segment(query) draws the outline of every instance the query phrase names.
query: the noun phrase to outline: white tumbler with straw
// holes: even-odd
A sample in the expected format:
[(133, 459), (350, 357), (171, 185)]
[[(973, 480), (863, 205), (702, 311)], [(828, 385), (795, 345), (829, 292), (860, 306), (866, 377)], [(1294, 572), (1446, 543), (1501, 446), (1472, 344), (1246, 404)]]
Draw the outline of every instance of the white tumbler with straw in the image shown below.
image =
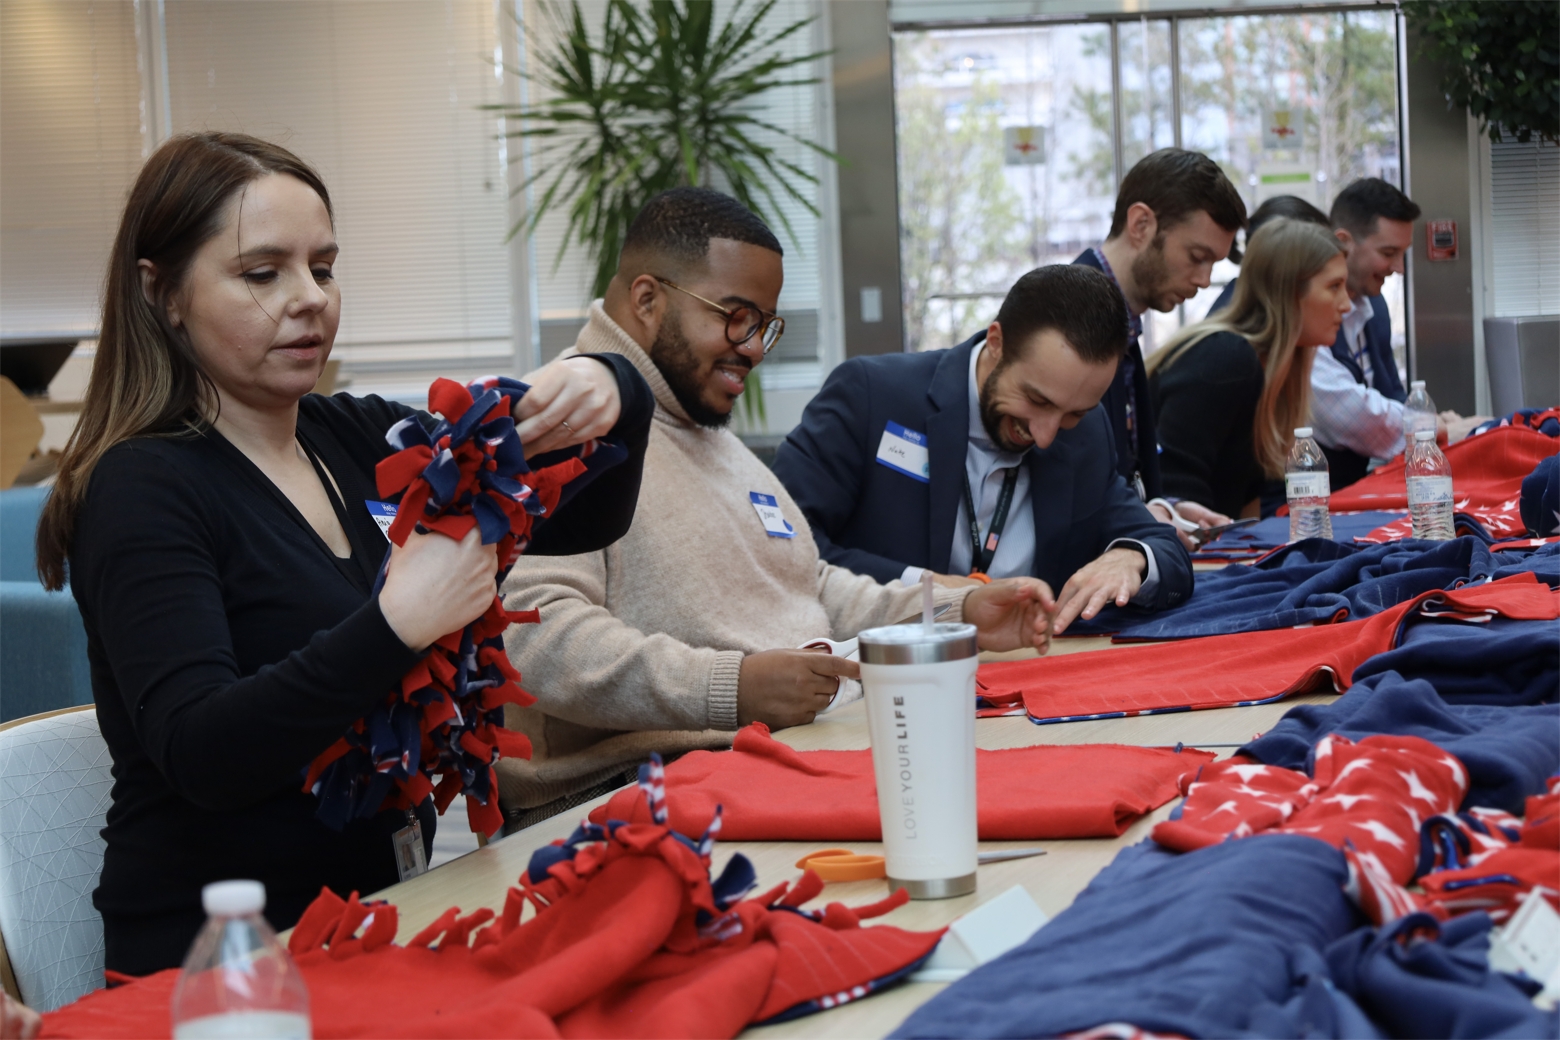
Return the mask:
[(975, 686), (978, 657), (976, 630), (972, 624), (931, 624), (930, 583), (926, 582), (923, 622), (869, 629), (859, 634), (861, 671), (890, 889), (904, 886), (913, 899), (941, 899), (975, 892), (977, 863), (977, 813), (975, 756)]

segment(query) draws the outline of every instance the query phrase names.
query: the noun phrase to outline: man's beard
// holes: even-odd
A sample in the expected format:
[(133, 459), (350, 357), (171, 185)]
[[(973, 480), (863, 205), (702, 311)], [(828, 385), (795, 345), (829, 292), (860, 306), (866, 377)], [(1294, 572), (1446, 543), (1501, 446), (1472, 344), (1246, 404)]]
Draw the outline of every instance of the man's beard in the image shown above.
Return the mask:
[(1160, 299), (1169, 280), (1168, 267), (1164, 254), (1164, 233), (1156, 235), (1148, 247), (1133, 260), (1130, 268), (1131, 278), (1139, 296), (1151, 309), (1169, 312), (1175, 305), (1160, 307)]
[(982, 423), (990, 440), (1004, 451), (1021, 454), (1033, 446), (1032, 443), (1017, 444), (1003, 434), (1001, 423), (1005, 416), (994, 403), (998, 379), (1007, 365), (1000, 361), (984, 381), (979, 394), (979, 404)]
[[(699, 377), (700, 363), (682, 332), (676, 312), (669, 308), (649, 354), (678, 402), (690, 419), (702, 427), (717, 429), (724, 427), (730, 422), (733, 410), (718, 412), (704, 403), (702, 397), (704, 386)], [(746, 358), (741, 359), (751, 370), (751, 362)]]

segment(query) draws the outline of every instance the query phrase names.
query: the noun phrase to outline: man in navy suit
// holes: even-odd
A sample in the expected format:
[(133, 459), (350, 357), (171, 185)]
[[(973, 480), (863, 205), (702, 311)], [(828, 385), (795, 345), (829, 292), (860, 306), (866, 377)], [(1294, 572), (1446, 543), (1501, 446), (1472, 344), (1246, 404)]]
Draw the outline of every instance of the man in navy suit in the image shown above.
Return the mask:
[(1011, 576), (1034, 576), (1058, 590), (1052, 633), (1061, 633), (1076, 616), (1090, 618), (1109, 601), (1158, 609), (1182, 602), (1192, 591), (1191, 561), (1172, 528), (1156, 520), (1118, 471), (1111, 422), (1099, 403), (1114, 379), (1129, 336), (1125, 301), (1111, 279), (1082, 265), (1059, 265), (1031, 270), (1012, 287), (991, 326), (950, 350), (853, 358), (836, 368), (778, 451), (773, 469), (806, 515), (824, 560), (885, 581), (917, 581), (923, 569), (933, 570), (944, 585)]
[[(1167, 313), (1210, 284), (1212, 266), (1228, 255), (1237, 231), (1246, 224), (1246, 209), (1240, 194), (1213, 160), (1198, 152), (1167, 147), (1142, 158), (1127, 174), (1120, 185), (1109, 235), (1100, 247), (1087, 249), (1073, 262), (1102, 270), (1116, 282), (1126, 300), (1132, 337), (1103, 403), (1113, 429), (1119, 473), (1147, 500), (1162, 495), (1155, 423), (1140, 345), (1141, 316), (1150, 309)], [(1193, 502), (1176, 506), (1184, 518), (1208, 525), (1229, 522), (1226, 518)], [(1159, 502), (1151, 503), (1158, 519), (1170, 521), (1168, 506)]]
[(1389, 459), (1403, 449), (1402, 416), (1406, 397), (1392, 349), (1390, 316), (1380, 291), (1387, 276), (1404, 271), (1404, 258), (1413, 241), (1413, 224), (1422, 209), (1391, 183), (1378, 178), (1364, 178), (1351, 183), (1335, 198), (1328, 218), (1347, 255), (1349, 294), (1354, 307), (1346, 315), (1331, 351), (1316, 351), (1312, 374), (1312, 411), (1315, 434), (1329, 460), (1331, 486), (1335, 491), (1364, 477), (1371, 458)]

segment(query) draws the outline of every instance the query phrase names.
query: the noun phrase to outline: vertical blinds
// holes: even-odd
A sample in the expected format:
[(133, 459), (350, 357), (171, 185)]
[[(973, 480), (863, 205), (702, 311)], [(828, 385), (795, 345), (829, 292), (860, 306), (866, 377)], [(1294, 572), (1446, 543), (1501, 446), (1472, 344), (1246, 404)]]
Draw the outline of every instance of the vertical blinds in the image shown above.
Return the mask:
[(1560, 145), (1536, 140), (1524, 144), (1511, 140), (1491, 144), (1491, 202), (1494, 315), (1500, 318), (1560, 313)]
[(141, 162), (143, 149), (134, 5), (126, 0), (5, 0), (0, 5), (0, 124), (4, 129), (4, 147), (0, 151), (0, 333), (12, 337), (93, 332), (98, 326), (102, 279), (125, 195)]
[(465, 0), (407, 3), (331, 2), (209, 3), (204, 0), (169, 0), (166, 7), (166, 39), (172, 116), (175, 130), (235, 129), (277, 141), (316, 165), (331, 190), (342, 252), (337, 270), (343, 296), (340, 354), (346, 361), (394, 361), (416, 355), (432, 358), (508, 356), (511, 338), (506, 186), (500, 163), (499, 122), (477, 106), (502, 100), (493, 60), (497, 38), (496, 5)]

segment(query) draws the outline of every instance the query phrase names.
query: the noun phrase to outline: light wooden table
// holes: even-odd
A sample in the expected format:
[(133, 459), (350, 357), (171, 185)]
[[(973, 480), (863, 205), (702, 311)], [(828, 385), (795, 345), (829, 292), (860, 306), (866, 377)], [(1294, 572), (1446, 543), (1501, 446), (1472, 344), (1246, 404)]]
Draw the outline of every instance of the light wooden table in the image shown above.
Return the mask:
[[(1120, 838), (1013, 842), (981, 842), (981, 850), (1021, 847), (1045, 847), (1045, 856), (981, 866), (976, 894), (948, 900), (915, 901), (875, 921), (920, 930), (940, 927), (1014, 885), (1023, 885), (1049, 918), (1060, 913), (1121, 848), (1144, 839), (1153, 825), (1168, 816), (1170, 804), (1134, 824)], [(1152, 746), (1205, 743), (1238, 744), (1269, 728), (1295, 704), (1328, 701), (1332, 695), (1307, 695), (1268, 705), (1038, 726), (1021, 717), (979, 719), (976, 729), (977, 746), (988, 749), (1054, 744), (1115, 743)], [(377, 893), (400, 908), (400, 942), (404, 942), (453, 904), (466, 913), (485, 905), (501, 911), (506, 891), (526, 868), (533, 850), (569, 834), (602, 798), (490, 844), (415, 879)], [(942, 984), (904, 984), (864, 1000), (777, 1026), (748, 1030), (750, 1036), (864, 1037), (885, 1035), (942, 988)], [(816, 842), (728, 842), (716, 847), (716, 869), (735, 851), (747, 855), (757, 869), (760, 889), (800, 876), (793, 863), (802, 853), (828, 845), (882, 853), (880, 843)], [(776, 738), (800, 750), (868, 748), (864, 707), (859, 701), (810, 725), (778, 732)], [(830, 900), (856, 906), (880, 899), (888, 893), (882, 880), (828, 884), (816, 905)], [(1143, 644), (1111, 645), (1105, 638), (1060, 639), (1052, 653), (1131, 652)], [(1026, 656), (1021, 654), (987, 655), (991, 659)], [(1221, 758), (1233, 749), (1215, 748)]]

